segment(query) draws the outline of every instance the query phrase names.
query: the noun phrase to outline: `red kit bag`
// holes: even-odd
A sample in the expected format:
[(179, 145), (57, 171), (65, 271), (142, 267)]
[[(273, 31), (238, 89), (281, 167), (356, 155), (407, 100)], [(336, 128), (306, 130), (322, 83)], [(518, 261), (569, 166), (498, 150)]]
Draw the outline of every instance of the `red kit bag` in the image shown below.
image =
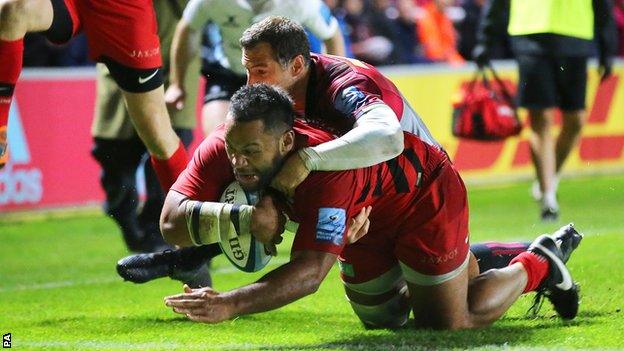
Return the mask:
[[(522, 129), (522, 125), (518, 117), (512, 93), (516, 91), (512, 82), (500, 80), (492, 66), (488, 66), (483, 68), (479, 68), (471, 81), (463, 83), (459, 92), (459, 98), (453, 105), (452, 133), (457, 137), (483, 141), (499, 141), (511, 136), (518, 135)], [(487, 68), (494, 79), (488, 79)]]

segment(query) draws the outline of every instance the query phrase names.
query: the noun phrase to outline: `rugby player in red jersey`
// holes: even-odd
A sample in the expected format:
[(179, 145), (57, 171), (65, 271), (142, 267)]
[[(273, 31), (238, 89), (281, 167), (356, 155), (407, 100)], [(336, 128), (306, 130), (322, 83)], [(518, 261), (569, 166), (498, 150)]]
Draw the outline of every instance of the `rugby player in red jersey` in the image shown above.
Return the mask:
[(82, 30), (86, 33), (91, 58), (106, 64), (116, 82), (121, 88), (133, 123), (151, 155), (155, 170), (164, 189), (168, 190), (188, 161), (186, 151), (172, 128), (164, 100), (162, 81), (161, 59), (156, 20), (151, 0), (2, 0), (0, 4), (0, 168), (8, 161), (7, 130), (9, 109), (15, 86), (22, 68), (23, 38), (26, 33), (43, 31), (49, 40), (56, 43), (64, 43)]
[[(294, 196), (277, 208), (271, 196), (264, 196), (256, 206), (240, 205), (239, 219), (247, 218), (251, 233), (263, 242), (272, 242), (283, 232), (282, 208), (298, 225), (289, 262), (270, 272), (255, 283), (221, 294), (209, 288), (191, 290), (185, 287), (185, 293), (166, 298), (166, 305), (196, 321), (215, 323), (237, 316), (275, 309), (315, 292), (335, 262), (339, 259), (345, 289), (353, 310), (365, 325), (372, 327), (397, 327), (405, 325), (412, 310), (417, 327), (430, 327), (442, 329), (462, 329), (488, 325), (500, 317), (523, 292), (545, 289), (559, 297), (551, 300), (562, 318), (573, 318), (578, 308), (578, 293), (565, 263), (572, 250), (550, 235), (539, 236), (526, 252), (521, 253), (507, 267), (478, 274), (476, 261), (469, 251), (467, 198), (463, 182), (445, 153), (439, 148), (410, 133), (403, 133), (403, 148), (398, 156), (370, 167), (346, 171), (313, 172), (297, 187)], [(162, 230), (167, 240), (180, 245), (199, 244), (211, 235), (215, 221), (227, 219), (229, 211), (222, 211), (224, 204), (212, 202), (219, 197), (223, 187), (235, 178), (245, 190), (264, 189), (285, 160), (302, 149), (332, 138), (302, 122), (294, 122), (295, 111), (287, 94), (267, 84), (245, 86), (232, 97), (230, 111), (224, 127), (205, 140), (168, 195), (163, 209)], [(350, 219), (371, 205), (370, 226), (367, 235), (351, 245), (345, 239)]]

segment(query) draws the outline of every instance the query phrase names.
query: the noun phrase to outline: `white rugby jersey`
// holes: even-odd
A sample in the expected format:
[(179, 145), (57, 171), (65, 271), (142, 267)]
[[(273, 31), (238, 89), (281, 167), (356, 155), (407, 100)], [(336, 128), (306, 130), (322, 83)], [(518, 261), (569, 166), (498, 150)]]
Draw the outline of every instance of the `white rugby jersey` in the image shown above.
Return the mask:
[(245, 74), (245, 70), (241, 63), (241, 51), (239, 40), (245, 30), (252, 24), (269, 16), (281, 16), (288, 17), (302, 25), (322, 41), (331, 38), (339, 28), (337, 22), (326, 5), (320, 0), (190, 0), (184, 11), (183, 17), (193, 30), (200, 31), (207, 22), (212, 22), (219, 27), (222, 39), (222, 47), (229, 64), (228, 68), (239, 74)]

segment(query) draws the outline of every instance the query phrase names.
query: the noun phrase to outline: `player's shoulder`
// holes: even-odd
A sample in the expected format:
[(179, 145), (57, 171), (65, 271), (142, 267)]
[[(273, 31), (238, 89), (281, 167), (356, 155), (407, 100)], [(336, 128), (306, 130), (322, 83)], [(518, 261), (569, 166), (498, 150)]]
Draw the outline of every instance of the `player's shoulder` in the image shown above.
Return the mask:
[(318, 145), (332, 140), (336, 138), (333, 134), (310, 125), (302, 119), (296, 118), (293, 128), (296, 133), (297, 143), (297, 147), (310, 147)]
[(201, 156), (208, 153), (212, 153), (225, 152), (225, 126), (222, 124), (218, 126), (207, 136), (204, 139), (198, 146), (197, 151)]
[(308, 176), (296, 189), (296, 193), (308, 198), (313, 197), (317, 198), (338, 197), (342, 197), (345, 191), (352, 189), (357, 179), (357, 170), (343, 170), (341, 171), (317, 171), (311, 172)]
[(312, 59), (317, 75), (324, 77), (324, 79), (319, 79), (319, 82), (323, 81), (335, 88), (354, 86), (359, 86), (364, 87), (377, 85), (377, 77), (379, 74), (376, 68), (356, 59), (324, 54), (313, 54)]

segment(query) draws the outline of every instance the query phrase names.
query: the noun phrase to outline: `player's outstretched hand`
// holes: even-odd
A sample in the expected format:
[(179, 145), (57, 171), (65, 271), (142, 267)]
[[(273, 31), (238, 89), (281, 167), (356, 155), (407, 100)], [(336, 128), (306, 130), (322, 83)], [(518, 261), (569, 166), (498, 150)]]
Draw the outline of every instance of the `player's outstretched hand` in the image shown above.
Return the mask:
[(165, 101), (167, 105), (174, 108), (181, 111), (184, 107), (185, 101), (185, 92), (182, 86), (175, 83), (170, 84), (165, 93)]
[(296, 187), (309, 175), (310, 171), (306, 166), (304, 162), (301, 158), (298, 153), (294, 153), (290, 156), (289, 156), (277, 174), (272, 181), (271, 186), (289, 198), (293, 198)]
[(354, 217), (350, 221), (349, 228), (347, 234), (348, 243), (351, 244), (356, 242), (368, 232), (370, 226), (370, 222), (369, 217), (372, 207), (368, 206), (363, 208), (362, 208), (360, 212)]
[(184, 286), (184, 293), (165, 297), (165, 305), (172, 308), (174, 312), (185, 315), (190, 319), (197, 322), (210, 323), (218, 323), (229, 319), (233, 317), (233, 307), (220, 293), (208, 287), (197, 289), (191, 289), (186, 283)]
[(253, 209), (251, 216), (250, 231), (258, 241), (264, 244), (274, 244), (278, 242), (281, 235), (284, 232), (287, 219), (281, 210), (276, 205), (276, 201), (272, 195), (265, 194), (258, 202)]

